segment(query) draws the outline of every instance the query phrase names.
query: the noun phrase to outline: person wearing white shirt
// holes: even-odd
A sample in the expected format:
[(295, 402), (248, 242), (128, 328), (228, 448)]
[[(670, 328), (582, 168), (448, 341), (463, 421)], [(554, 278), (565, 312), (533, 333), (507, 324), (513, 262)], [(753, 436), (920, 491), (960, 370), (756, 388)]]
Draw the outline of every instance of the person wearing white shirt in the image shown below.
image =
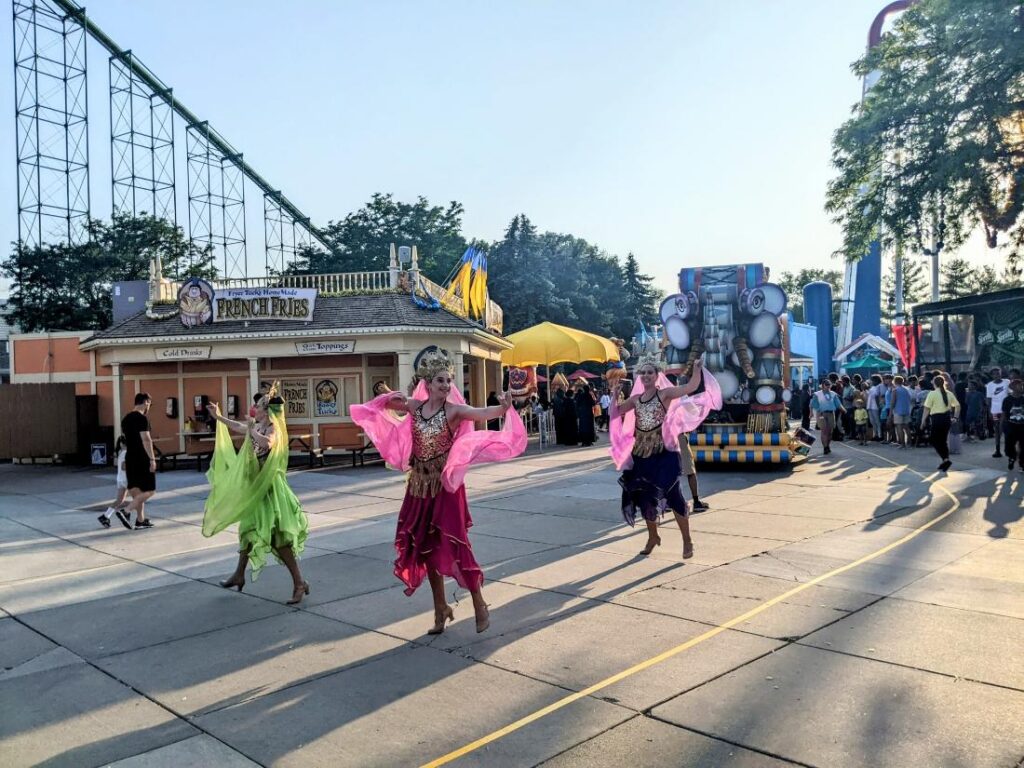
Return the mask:
[(879, 397), (884, 398), (884, 393), (885, 389), (880, 376), (876, 374), (871, 377), (872, 386), (868, 389), (866, 406), (872, 431), (872, 442), (880, 442), (882, 438), (882, 428), (880, 416), (880, 412)]
[(606, 432), (609, 430), (609, 416), (608, 414), (611, 402), (611, 398), (607, 390), (603, 392), (600, 398), (599, 403), (601, 410), (601, 424)]
[(1002, 378), (1001, 368), (993, 367), (990, 372), (993, 379), (986, 384), (986, 399), (994, 426), (996, 443), (993, 458), (1002, 458), (1001, 445), (1003, 427), (1002, 421), (1003, 417), (1002, 404), (1009, 390), (1009, 381)]

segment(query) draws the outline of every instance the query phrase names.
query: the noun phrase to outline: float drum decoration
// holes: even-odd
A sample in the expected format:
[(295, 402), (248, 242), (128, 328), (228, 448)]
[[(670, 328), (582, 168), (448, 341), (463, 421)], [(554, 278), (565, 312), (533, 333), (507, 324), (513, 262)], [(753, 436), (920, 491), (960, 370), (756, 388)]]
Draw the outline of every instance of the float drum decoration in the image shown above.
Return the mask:
[(679, 274), (679, 293), (665, 298), (660, 307), (666, 346), (665, 355), (669, 371), (689, 376), (694, 360), (703, 356), (705, 369), (719, 380), (724, 403), (722, 410), (708, 419), (700, 434), (689, 436), (698, 461), (787, 463), (795, 458), (787, 431), (786, 404), (790, 401), (788, 336), (785, 316), (787, 299), (784, 289), (767, 281), (767, 270), (759, 263), (724, 266), (682, 269)]

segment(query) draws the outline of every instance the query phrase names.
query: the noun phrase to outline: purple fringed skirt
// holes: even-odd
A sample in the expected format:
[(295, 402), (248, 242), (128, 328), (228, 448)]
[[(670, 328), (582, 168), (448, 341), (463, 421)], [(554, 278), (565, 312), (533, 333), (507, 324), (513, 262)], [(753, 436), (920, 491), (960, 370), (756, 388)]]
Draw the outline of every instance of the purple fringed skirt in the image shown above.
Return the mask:
[(624, 471), (618, 480), (622, 490), (622, 512), (625, 522), (632, 527), (639, 516), (648, 521), (657, 522), (666, 509), (670, 508), (676, 513), (685, 517), (689, 511), (680, 489), (681, 472), (679, 458), (675, 452), (663, 450), (645, 458), (633, 455), (633, 467)]

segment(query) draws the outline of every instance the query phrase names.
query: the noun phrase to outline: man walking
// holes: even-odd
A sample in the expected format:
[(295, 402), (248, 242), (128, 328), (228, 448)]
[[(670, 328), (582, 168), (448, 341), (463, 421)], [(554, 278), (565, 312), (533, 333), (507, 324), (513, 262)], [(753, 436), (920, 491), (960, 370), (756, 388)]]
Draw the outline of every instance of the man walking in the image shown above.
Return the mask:
[(151, 405), (151, 398), (147, 393), (142, 392), (135, 394), (135, 407), (123, 419), (121, 425), (126, 442), (126, 453), (125, 464), (128, 487), (133, 501), (124, 509), (116, 512), (118, 518), (125, 527), (132, 530), (131, 512), (134, 508), (136, 514), (135, 529), (151, 528), (154, 524), (145, 517), (144, 503), (155, 494), (155, 482), (156, 462), (153, 443), (150, 432), (150, 423), (147, 415)]
[(700, 512), (706, 511), (710, 508), (708, 504), (700, 500), (699, 495), (695, 465), (693, 455), (690, 446), (688, 433), (681, 433), (678, 438), (678, 442), (681, 472), (687, 480), (693, 501), (693, 512)]
[(992, 379), (986, 386), (986, 399), (992, 419), (995, 433), (995, 450), (992, 458), (1002, 458), (1001, 448), (1003, 428), (1003, 401), (1009, 391), (1009, 382), (1002, 378), (1001, 368), (994, 366), (991, 370)]
[(604, 389), (600, 398), (599, 404), (601, 409), (601, 423), (599, 426), (603, 427), (604, 431), (608, 432), (610, 423), (609, 416), (609, 410), (611, 402), (611, 398), (607, 389)]
[(909, 425), (913, 401), (913, 397), (910, 391), (904, 384), (904, 376), (898, 375), (893, 379), (894, 385), (891, 393), (892, 415), (896, 442), (901, 449), (909, 447)]

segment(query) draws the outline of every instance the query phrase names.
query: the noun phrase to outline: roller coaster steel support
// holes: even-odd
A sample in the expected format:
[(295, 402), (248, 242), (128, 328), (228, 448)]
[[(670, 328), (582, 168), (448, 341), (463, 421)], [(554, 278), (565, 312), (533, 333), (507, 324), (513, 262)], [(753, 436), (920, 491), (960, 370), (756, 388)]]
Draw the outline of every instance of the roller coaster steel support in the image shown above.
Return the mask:
[(112, 210), (134, 215), (149, 214), (177, 225), (177, 206), (175, 190), (174, 137), (174, 114), (170, 103), (171, 89), (163, 86), (158, 92), (136, 76), (134, 64), (138, 64), (129, 50), (122, 55), (112, 55), (109, 60), (111, 150)]
[(197, 125), (189, 125), (186, 130), (187, 173), (189, 216), (189, 233), (193, 241), (211, 246), (220, 258), (221, 277), (247, 277), (246, 229), (244, 186), (241, 155), (226, 156), (218, 152), (210, 138), (210, 128), (205, 122)]
[[(86, 71), (86, 43), (89, 36), (110, 53), (110, 90), (113, 205), (115, 211), (149, 212), (177, 222), (174, 161), (174, 116), (181, 117), (186, 127), (190, 237), (221, 248), (224, 276), (235, 276), (246, 268), (244, 185), (246, 178), (272, 201), (282, 226), (265, 221), (276, 264), (314, 240), (329, 251), (331, 242), (294, 204), (266, 181), (223, 136), (184, 106), (154, 73), (97, 27), (73, 0), (13, 0), (19, 228), (19, 239), (31, 248), (54, 240), (75, 243), (87, 239), (86, 223), (90, 215)], [(290, 243), (284, 231), (290, 226), (293, 231)]]
[(17, 188), (18, 210), (18, 239), (26, 248), (37, 248), (48, 242), (78, 244), (88, 239), (87, 225), (90, 213), (86, 36), (83, 11), (49, 0), (14, 0), (13, 9)]
[(278, 200), (279, 193), (264, 194), (264, 225), (266, 264), (266, 274), (282, 273), (290, 261), (294, 261), (304, 249), (310, 247), (312, 242), (310, 223), (308, 219), (297, 221), (287, 214)]

